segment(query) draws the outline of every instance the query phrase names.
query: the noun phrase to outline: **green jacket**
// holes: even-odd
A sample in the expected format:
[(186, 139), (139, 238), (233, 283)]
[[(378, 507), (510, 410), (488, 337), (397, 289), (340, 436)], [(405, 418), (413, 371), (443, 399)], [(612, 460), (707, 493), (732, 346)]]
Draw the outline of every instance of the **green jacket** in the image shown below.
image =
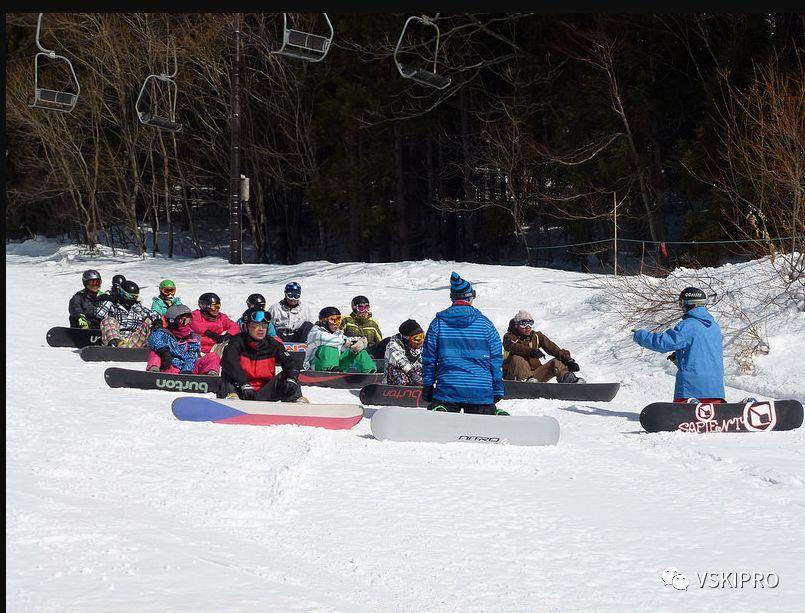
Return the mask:
[(343, 318), (340, 327), (348, 337), (363, 336), (367, 338), (368, 347), (372, 347), (382, 339), (382, 334), (378, 323), (373, 319), (370, 311), (367, 318), (359, 318), (354, 310), (351, 314)]

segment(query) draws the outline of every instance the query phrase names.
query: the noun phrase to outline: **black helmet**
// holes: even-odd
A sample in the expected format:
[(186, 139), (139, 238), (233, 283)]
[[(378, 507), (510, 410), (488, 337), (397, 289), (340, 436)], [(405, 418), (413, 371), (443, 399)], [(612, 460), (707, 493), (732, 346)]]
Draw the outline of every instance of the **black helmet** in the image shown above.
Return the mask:
[(117, 274), (112, 277), (112, 286), (116, 288), (119, 288), (126, 279), (124, 275), (120, 274)]
[(244, 327), (248, 324), (253, 322), (257, 323), (264, 322), (269, 323), (271, 316), (269, 312), (257, 307), (253, 307), (246, 310), (242, 315), (241, 322)]
[(362, 295), (358, 295), (353, 298), (351, 302), (351, 306), (354, 310), (358, 304), (369, 304), (369, 299), (366, 297)]
[(216, 312), (220, 309), (221, 302), (219, 296), (212, 292), (208, 292), (201, 295), (198, 300), (199, 309), (204, 313), (208, 314), (212, 310)]
[(85, 286), (89, 280), (96, 280), (101, 281), (101, 275), (97, 270), (91, 269), (84, 272), (82, 276), (82, 281)]
[(324, 320), (328, 317), (335, 315), (340, 316), (341, 314), (340, 310), (334, 306), (330, 306), (324, 308), (320, 310), (318, 318), (320, 322)]
[(248, 307), (251, 308), (258, 307), (256, 308), (264, 309), (266, 305), (266, 300), (263, 295), (258, 293), (253, 294), (249, 295), (246, 302)]
[(695, 287), (687, 287), (680, 293), (678, 301), (680, 306), (686, 309), (705, 305), (707, 301), (707, 294), (702, 290)]
[(122, 301), (133, 303), (139, 301), (139, 296), (140, 288), (134, 281), (126, 280), (121, 285), (119, 289), (119, 296)]

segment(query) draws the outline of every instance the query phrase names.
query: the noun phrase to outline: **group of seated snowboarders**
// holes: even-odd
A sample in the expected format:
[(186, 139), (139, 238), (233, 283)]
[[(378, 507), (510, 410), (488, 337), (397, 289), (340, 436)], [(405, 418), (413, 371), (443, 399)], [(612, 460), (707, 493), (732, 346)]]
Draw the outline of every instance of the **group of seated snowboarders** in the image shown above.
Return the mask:
[[(146, 370), (185, 374), (222, 375), (222, 394), (246, 399), (295, 401), (302, 397), (298, 379), (300, 370), (370, 373), (378, 371), (375, 359), (384, 359), (383, 383), (391, 385), (423, 386), (423, 349), (426, 333), (417, 321), (409, 318), (400, 325), (396, 334), (383, 338), (380, 327), (372, 315), (370, 300), (361, 294), (352, 298), (350, 314), (344, 317), (336, 306), (323, 307), (315, 318), (311, 307), (301, 300), (301, 284), (292, 281), (285, 286), (283, 299), (266, 308), (265, 296), (255, 293), (247, 298), (245, 312), (235, 322), (221, 311), (221, 299), (213, 292), (203, 293), (198, 300), (198, 308), (192, 311), (176, 294), (176, 285), (171, 279), (163, 279), (149, 309), (141, 303), (138, 283), (116, 274), (108, 291), (101, 291), (101, 276), (96, 270), (87, 270), (82, 277), (84, 288), (73, 296), (69, 304), (70, 326), (100, 329), (102, 345), (117, 347), (149, 347)], [(567, 350), (561, 348), (534, 328), (534, 318), (522, 309), (511, 320), (503, 339), (502, 375), (504, 379), (543, 382), (553, 379), (563, 383), (584, 382), (573, 374), (580, 369)], [(304, 360), (300, 363), (286, 348), (285, 343), (306, 343)], [(546, 353), (554, 357), (543, 364)]]

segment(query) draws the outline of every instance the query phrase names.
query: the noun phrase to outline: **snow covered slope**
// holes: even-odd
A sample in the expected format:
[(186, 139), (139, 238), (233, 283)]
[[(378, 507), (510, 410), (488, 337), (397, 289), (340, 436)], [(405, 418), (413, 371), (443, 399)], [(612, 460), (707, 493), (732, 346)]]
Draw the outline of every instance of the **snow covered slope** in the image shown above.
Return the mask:
[[(228, 265), (224, 259), (142, 260), (129, 254), (85, 257), (77, 249), (39, 240), (7, 246), (6, 355), (6, 604), (9, 611), (544, 611), (801, 610), (805, 601), (805, 429), (761, 435), (648, 435), (641, 431), (637, 415), (644, 405), (673, 394), (673, 367), (663, 356), (636, 348), (616, 317), (600, 310), (600, 290), (589, 288), (591, 275), (542, 269), (428, 261), (381, 264), (310, 262), (292, 266)], [(477, 284), (477, 305), (502, 332), (519, 307), (532, 311), (539, 329), (574, 354), (587, 381), (621, 380), (621, 392), (609, 403), (574, 403), (544, 400), (504, 401), (501, 406), (515, 415), (544, 414), (558, 418), (563, 432), (557, 447), (395, 443), (373, 440), (366, 419), (349, 432), (285, 426), (267, 428), (179, 422), (169, 412), (173, 393), (107, 388), (103, 379), (104, 363), (83, 363), (72, 349), (47, 347), (45, 330), (67, 322), (66, 305), (86, 267), (100, 270), (106, 287), (118, 271), (139, 283), (147, 306), (161, 278), (172, 278), (189, 305), (204, 291), (217, 291), (227, 314), (239, 315), (252, 291), (277, 301), (287, 280), (300, 281), (304, 299), (317, 309), (333, 303), (345, 312), (353, 295), (367, 294), (385, 335), (410, 316), (426, 327), (436, 311), (446, 307), (451, 269)], [(728, 400), (745, 396), (805, 398), (805, 314), (789, 308), (767, 321), (771, 350), (747, 376), (728, 363)], [(774, 588), (700, 588), (696, 573), (775, 572), (780, 584)], [(765, 274), (767, 263), (759, 261), (709, 271), (729, 283)], [(351, 391), (305, 387), (305, 395), (315, 402), (358, 402)], [(664, 585), (659, 574), (673, 565), (691, 581), (687, 591)]]

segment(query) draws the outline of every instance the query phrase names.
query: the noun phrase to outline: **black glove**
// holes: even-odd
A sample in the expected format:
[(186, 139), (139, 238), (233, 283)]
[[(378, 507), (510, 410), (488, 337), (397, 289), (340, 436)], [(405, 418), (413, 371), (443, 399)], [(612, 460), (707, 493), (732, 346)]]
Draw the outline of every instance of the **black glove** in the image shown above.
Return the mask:
[(580, 367), (579, 366), (575, 360), (571, 358), (564, 362), (567, 367), (569, 371), (574, 373), (579, 371)]
[(294, 368), (289, 368), (287, 369), (283, 369), (283, 377), (290, 379), (298, 380), (300, 373), (298, 369)]
[(497, 404), (499, 402), (503, 399), (503, 396), (494, 396), (493, 399), (493, 404)]
[(254, 400), (256, 392), (250, 383), (246, 383), (239, 386), (239, 395), (241, 399), (246, 400)]
[(172, 363), (173, 356), (169, 348), (162, 348), (157, 353), (160, 357), (161, 361), (160, 368), (162, 371), (166, 370), (171, 367)]
[(673, 353), (669, 354), (666, 359), (670, 361), (674, 364), (676, 365), (676, 356), (674, 351)]
[(158, 318), (154, 318), (151, 325), (151, 330), (155, 330), (159, 329), (163, 327), (163, 319), (160, 317), (156, 317)]
[(226, 339), (226, 335), (218, 334), (209, 330), (204, 331), (204, 335), (213, 340), (217, 343), (221, 343)]
[(539, 348), (532, 348), (530, 351), (530, 357), (532, 358), (536, 358), (540, 359), (546, 356), (545, 355)]
[(300, 387), (298, 382), (295, 378), (285, 376), (281, 388), (281, 392), (284, 397), (289, 397), (293, 395)]
[(433, 398), (434, 389), (434, 385), (429, 385), (423, 387), (421, 398), (427, 402), (431, 402)]

